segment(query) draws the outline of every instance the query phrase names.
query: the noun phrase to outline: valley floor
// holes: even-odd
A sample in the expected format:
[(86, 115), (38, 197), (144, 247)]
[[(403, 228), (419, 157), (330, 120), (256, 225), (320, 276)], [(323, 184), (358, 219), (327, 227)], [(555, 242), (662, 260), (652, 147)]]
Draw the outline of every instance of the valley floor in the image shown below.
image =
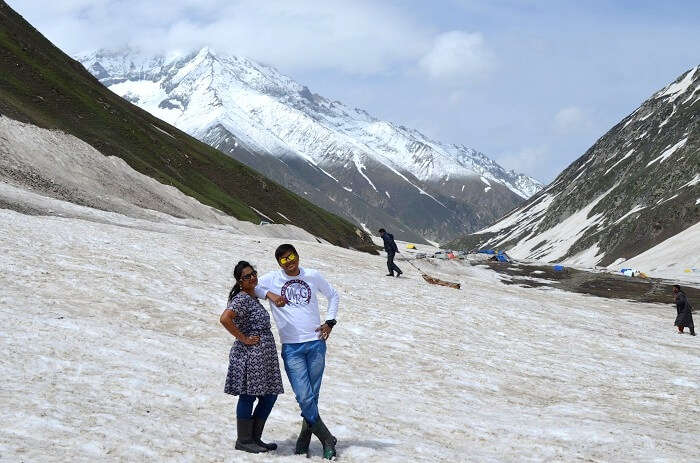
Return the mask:
[[(324, 420), (337, 437), (341, 462), (393, 461), (698, 461), (700, 454), (700, 338), (674, 334), (675, 308), (670, 304), (635, 303), (543, 288), (528, 288), (503, 284), (492, 270), (449, 262), (427, 264), (425, 270), (442, 279), (462, 282), (462, 290), (427, 285), (406, 262), (398, 262), (405, 272), (401, 279), (387, 278), (384, 258), (316, 243), (297, 241), (303, 265), (319, 269), (341, 292), (339, 322), (331, 337), (320, 407)], [(110, 221), (27, 215), (0, 209), (0, 346), (4, 354), (0, 359), (0, 461), (308, 461), (291, 455), (301, 418), (288, 381), (267, 424), (266, 437), (281, 444), (275, 454), (254, 456), (232, 450), (235, 438), (234, 398), (222, 393), (232, 338), (217, 322), (231, 284), (233, 267), (238, 259), (252, 260), (261, 272), (274, 269), (273, 250), (283, 239), (237, 235), (222, 227), (149, 222), (108, 213)], [(320, 460), (320, 444), (311, 443), (315, 461)]]
[(636, 276), (630, 277), (609, 270), (576, 268), (565, 266), (562, 271), (555, 271), (552, 264), (518, 262), (506, 263), (488, 261), (481, 264), (497, 272), (502, 275), (501, 282), (508, 284), (517, 284), (526, 287), (541, 287), (561, 289), (567, 291), (607, 298), (623, 299), (640, 302), (652, 302), (664, 304), (672, 303), (674, 299), (672, 291), (672, 284), (681, 284), (684, 291), (691, 301), (700, 300), (700, 289), (696, 276), (692, 281), (690, 277), (683, 281), (672, 279), (666, 280), (662, 279)]

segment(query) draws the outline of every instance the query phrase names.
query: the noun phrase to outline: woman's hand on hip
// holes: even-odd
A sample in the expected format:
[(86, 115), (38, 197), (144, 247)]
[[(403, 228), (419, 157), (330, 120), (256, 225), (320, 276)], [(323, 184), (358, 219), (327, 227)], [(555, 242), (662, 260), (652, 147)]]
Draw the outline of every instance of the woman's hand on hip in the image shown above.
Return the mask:
[(261, 337), (257, 336), (246, 336), (239, 340), (244, 344), (248, 346), (254, 345), (258, 343)]

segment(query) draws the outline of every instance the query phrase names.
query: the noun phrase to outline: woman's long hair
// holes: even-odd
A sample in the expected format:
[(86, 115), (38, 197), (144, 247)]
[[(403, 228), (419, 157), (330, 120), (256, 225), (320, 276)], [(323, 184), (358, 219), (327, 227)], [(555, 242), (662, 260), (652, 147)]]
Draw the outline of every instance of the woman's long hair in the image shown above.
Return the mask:
[(240, 284), (242, 272), (245, 268), (249, 267), (254, 270), (254, 268), (251, 264), (246, 261), (239, 261), (236, 265), (234, 269), (234, 275), (235, 283), (230, 292), (229, 295), (228, 301), (231, 301), (241, 290)]

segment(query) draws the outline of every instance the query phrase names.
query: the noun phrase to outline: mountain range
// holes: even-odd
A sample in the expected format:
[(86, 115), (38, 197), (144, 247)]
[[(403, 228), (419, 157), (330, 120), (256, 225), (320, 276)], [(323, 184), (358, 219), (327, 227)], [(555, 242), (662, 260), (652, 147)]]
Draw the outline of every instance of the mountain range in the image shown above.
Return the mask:
[(471, 248), (486, 247), (504, 249), (516, 258), (569, 262), (589, 266), (619, 264), (650, 249), (700, 222), (700, 66), (696, 66), (656, 93), (599, 139), (586, 153), (570, 165), (546, 188), (491, 226), (453, 242), (449, 246)]
[[(84, 146), (69, 137), (61, 140), (95, 160), (95, 152), (120, 159), (121, 165), (110, 160), (100, 172), (114, 191), (121, 191), (115, 179), (108, 179), (109, 162), (122, 173), (132, 169), (227, 215), (257, 223), (261, 220), (295, 225), (333, 244), (370, 251), (374, 248), (366, 231), (382, 226), (395, 228), (397, 238), (441, 240), (472, 230), (477, 230), (446, 245), (452, 248), (490, 247), (508, 251), (515, 258), (586, 265), (619, 265), (641, 255), (657, 256), (691, 236), (700, 220), (700, 66), (695, 66), (658, 91), (604, 135), (544, 189), (533, 179), (507, 171), (474, 149), (437, 142), (412, 129), (386, 122), (315, 94), (272, 68), (240, 57), (220, 56), (207, 48), (188, 54), (170, 57), (143, 57), (131, 51), (99, 52), (75, 61), (60, 51), (0, 0), (0, 114), (25, 124), (60, 131), (90, 146)], [(114, 194), (109, 200), (70, 188), (81, 183), (79, 178), (58, 185), (56, 179), (82, 175), (78, 162), (58, 177), (37, 153), (56, 151), (45, 143), (41, 150), (16, 151), (4, 159), (0, 171), (4, 183), (27, 186), (36, 193), (110, 211), (122, 207), (145, 214), (147, 209), (185, 219), (191, 210), (211, 217), (211, 213), (180, 198), (166, 203), (152, 195), (142, 203), (143, 194), (124, 184), (133, 203), (127, 208)], [(19, 146), (38, 132), (48, 141), (53, 135), (2, 120), (3, 130), (16, 141), (9, 145), (4, 137), (2, 146)], [(16, 207), (0, 197), (2, 207)], [(326, 212), (325, 207), (345, 217)]]
[[(355, 225), (315, 205), (225, 154), (198, 140), (142, 110), (116, 95), (101, 84), (77, 62), (57, 48), (4, 2), (0, 0), (0, 114), (20, 122), (44, 129), (56, 130), (84, 142), (106, 157), (115, 157), (124, 161), (128, 167), (165, 185), (174, 187), (200, 203), (239, 219), (256, 223), (274, 217), (275, 222), (295, 225), (318, 237), (336, 245), (374, 252), (374, 246), (369, 236)], [(111, 210), (116, 201), (106, 201), (99, 196), (89, 197), (65, 184), (56, 184), (57, 175), (47, 175), (51, 169), (38, 170), (33, 167), (36, 163), (14, 163), (13, 159), (25, 159), (27, 153), (3, 159), (0, 175), (3, 181), (32, 189), (35, 193), (56, 199), (75, 202), (98, 209)], [(187, 209), (173, 203), (159, 203), (157, 197), (145, 203), (134, 205), (187, 219)], [(24, 130), (29, 140), (37, 132), (30, 127), (2, 124), (15, 130)], [(75, 152), (73, 171), (80, 172), (79, 160)], [(14, 208), (16, 204), (1, 202), (3, 207)], [(80, 178), (74, 178), (71, 184), (80, 184)], [(45, 151), (36, 149), (34, 157)], [(57, 164), (54, 171), (66, 167)], [(121, 185), (127, 191), (132, 185)], [(82, 147), (81, 152), (90, 151)]]
[(461, 145), (448, 145), (429, 138), (418, 131), (373, 117), (365, 111), (322, 97), (273, 68), (243, 57), (222, 55), (207, 47), (186, 54), (171, 56), (145, 56), (131, 49), (103, 50), (77, 57), (87, 70), (112, 91), (156, 116), (264, 174), (320, 206), (371, 230), (384, 226), (403, 239), (445, 241), (483, 227), (523, 202), (542, 187), (539, 182), (525, 175), (506, 170), (480, 152)]

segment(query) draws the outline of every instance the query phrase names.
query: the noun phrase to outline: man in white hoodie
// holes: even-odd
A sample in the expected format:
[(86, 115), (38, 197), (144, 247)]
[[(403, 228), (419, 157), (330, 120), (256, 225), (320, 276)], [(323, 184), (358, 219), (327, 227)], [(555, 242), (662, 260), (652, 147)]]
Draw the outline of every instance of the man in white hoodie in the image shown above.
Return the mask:
[[(270, 310), (275, 320), (282, 345), (281, 353), (287, 375), (300, 407), (303, 419), (302, 428), (296, 444), (295, 454), (307, 454), (312, 433), (317, 436), (323, 445), (324, 458), (331, 459), (336, 456), (335, 446), (337, 441), (327, 428), (319, 416), (318, 403), (321, 383), (325, 364), (326, 342), (336, 322), (339, 298), (337, 291), (316, 270), (299, 267), (299, 254), (291, 244), (282, 244), (275, 250), (275, 257), (281, 269), (267, 273), (261, 277), (255, 290), (257, 297), (269, 299)], [(322, 325), (317, 297), (319, 292), (328, 300), (328, 308), (326, 320)]]

